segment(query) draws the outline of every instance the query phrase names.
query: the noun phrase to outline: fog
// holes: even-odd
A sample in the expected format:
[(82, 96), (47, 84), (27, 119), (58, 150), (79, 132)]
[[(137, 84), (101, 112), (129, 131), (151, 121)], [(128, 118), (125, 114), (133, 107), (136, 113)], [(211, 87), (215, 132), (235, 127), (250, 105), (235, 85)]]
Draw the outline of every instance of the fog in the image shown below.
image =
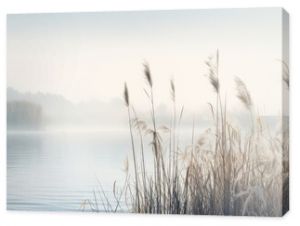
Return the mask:
[(243, 110), (236, 97), (234, 78), (238, 76), (246, 83), (257, 109), (264, 115), (279, 115), (281, 110), (281, 64), (277, 59), (281, 59), (282, 47), (281, 34), (282, 30), (281, 17), (281, 9), (208, 10), (172, 11), (121, 12), (109, 13), (76, 13), (9, 15), (7, 22), (8, 27), (7, 34), (7, 78), (8, 86), (13, 87), (21, 92), (48, 93), (62, 96), (75, 103), (90, 102), (96, 100), (103, 104), (122, 97), (124, 81), (128, 83), (132, 103), (139, 109), (144, 109), (146, 100), (143, 89), (145, 84), (142, 65), (145, 61), (149, 63), (154, 83), (154, 91), (158, 105), (167, 105), (170, 99), (169, 80), (174, 79), (177, 91), (177, 101), (179, 106), (183, 105), (192, 111), (204, 110), (208, 102), (214, 101), (215, 96), (206, 77), (207, 69), (205, 62), (209, 56), (214, 56), (218, 48), (220, 55), (220, 80), (222, 96), (226, 95), (228, 108), (235, 112)]

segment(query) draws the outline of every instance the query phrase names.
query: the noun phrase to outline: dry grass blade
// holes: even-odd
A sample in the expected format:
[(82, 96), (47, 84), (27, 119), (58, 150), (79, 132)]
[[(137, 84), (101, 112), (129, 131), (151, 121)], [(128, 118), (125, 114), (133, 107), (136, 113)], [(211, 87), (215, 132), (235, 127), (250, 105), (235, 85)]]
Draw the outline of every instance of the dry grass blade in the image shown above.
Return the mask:
[(282, 78), (283, 80), (286, 84), (289, 89), (289, 82), (290, 84), (289, 77), (289, 67), (288, 62), (287, 64), (284, 60), (278, 59), (279, 63), (280, 61), (282, 65)]
[(252, 100), (249, 92), (245, 84), (240, 78), (236, 77), (235, 79), (237, 92), (238, 92), (237, 96), (244, 105), (248, 110), (251, 110), (252, 104)]
[(171, 98), (174, 103), (175, 101), (175, 89), (174, 80), (172, 79), (170, 80), (171, 92)]
[(179, 121), (181, 121), (183, 114), (184, 110), (184, 106), (183, 105), (180, 112)]
[(125, 82), (124, 87), (124, 96), (125, 104), (128, 108), (129, 104), (129, 95), (127, 85)]
[(144, 68), (144, 73), (147, 81), (150, 87), (154, 86), (153, 85), (151, 74), (149, 65), (147, 62), (143, 64)]
[(214, 121), (215, 119), (215, 115), (213, 105), (210, 103), (208, 103), (208, 104), (210, 108), (213, 119)]
[[(138, 118), (134, 108), (130, 105), (128, 89), (126, 83), (124, 87), (124, 97), (128, 112), (128, 116), (132, 153), (134, 179), (129, 180), (128, 159), (125, 159), (124, 166), (126, 177), (123, 189), (118, 190), (115, 182), (113, 186), (113, 193), (117, 204), (113, 210), (104, 193), (103, 196), (103, 204), (106, 211), (120, 211), (121, 199), (124, 191), (125, 200), (127, 204), (126, 194), (129, 194), (130, 200), (128, 208), (131, 212), (138, 213), (184, 214), (225, 215), (244, 215), (277, 216), (282, 215), (282, 197), (280, 192), (288, 186), (288, 180), (281, 182), (278, 178), (282, 171), (280, 164), (273, 164), (282, 160), (280, 155), (275, 155), (275, 150), (281, 150), (289, 146), (283, 147), (277, 136), (266, 132), (262, 117), (255, 113), (250, 94), (244, 82), (239, 77), (235, 78), (237, 96), (244, 106), (249, 110), (253, 120), (251, 125), (252, 129), (245, 135), (239, 130), (244, 128), (235, 127), (230, 121), (226, 106), (226, 95), (224, 106), (222, 102), (219, 80), (219, 54), (217, 50), (216, 56), (209, 58), (206, 64), (209, 70), (208, 78), (216, 94), (216, 101), (215, 105), (208, 103), (214, 123), (200, 135), (195, 135), (195, 123), (193, 119), (192, 134), (192, 140), (187, 143), (181, 132), (181, 122), (187, 120), (183, 116), (184, 107), (182, 107), (178, 118), (177, 115), (174, 80), (170, 80), (170, 90), (173, 107), (170, 111), (172, 115), (169, 127), (163, 125), (158, 119), (159, 111), (155, 112), (152, 78), (148, 64), (144, 64), (144, 72), (147, 83), (145, 91), (151, 108), (147, 119)], [(145, 166), (144, 151), (151, 150), (152, 161)], [(283, 65), (284, 72), (288, 73), (288, 65)], [(138, 138), (140, 142), (139, 146), (134, 145)], [(147, 125), (148, 120), (152, 120), (152, 125)], [(133, 132), (132, 128), (137, 129), (137, 133)], [(131, 118), (131, 112), (135, 113), (133, 118)], [(91, 207), (97, 211), (97, 206)], [(151, 145), (144, 145), (147, 141)], [(170, 133), (166, 136), (164, 132)]]
[(210, 82), (214, 89), (216, 93), (219, 93), (219, 81), (217, 77), (213, 71), (211, 70), (210, 69), (209, 78)]
[(289, 89), (289, 83), (290, 83), (289, 79), (289, 75), (286, 73), (284, 73), (283, 76), (283, 80), (286, 84)]
[(209, 57), (207, 61), (205, 63), (207, 66), (209, 71), (208, 73), (208, 77), (211, 84), (213, 88), (216, 93), (219, 93), (220, 87), (220, 85), (218, 77), (218, 70), (219, 58), (219, 54), (217, 50), (216, 57), (216, 62), (213, 62), (214, 57)]
[(283, 80), (286, 84), (289, 89), (290, 80), (289, 82), (289, 68), (288, 64), (283, 61), (282, 60), (283, 68)]

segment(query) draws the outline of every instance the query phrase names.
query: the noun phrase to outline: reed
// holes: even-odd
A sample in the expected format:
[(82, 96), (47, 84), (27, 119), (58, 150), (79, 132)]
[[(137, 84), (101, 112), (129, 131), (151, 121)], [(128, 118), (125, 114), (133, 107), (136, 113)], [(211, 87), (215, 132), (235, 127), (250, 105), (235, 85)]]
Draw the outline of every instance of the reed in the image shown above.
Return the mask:
[(130, 107), (129, 94), (127, 86), (127, 85), (125, 82), (124, 89), (124, 96), (125, 104), (127, 108), (128, 114), (128, 121), (130, 132), (131, 143), (133, 160), (134, 165), (135, 183), (135, 190), (136, 204), (137, 210), (139, 213), (140, 209), (140, 205), (139, 190), (138, 172), (138, 168), (137, 163), (135, 146), (134, 141), (132, 129), (132, 123)]
[[(124, 89), (124, 100), (127, 108), (134, 169), (134, 182), (130, 183), (130, 175), (126, 175), (126, 180), (122, 195), (130, 198), (130, 203), (128, 207), (131, 212), (140, 213), (175, 214), (242, 215), (275, 216), (282, 216), (282, 211), (289, 204), (282, 204), (282, 200), (287, 198), (282, 196), (282, 189), (288, 189), (288, 168), (282, 165), (281, 153), (288, 153), (288, 132), (284, 132), (284, 136), (281, 140), (276, 134), (271, 132), (263, 118), (253, 110), (254, 104), (246, 84), (239, 77), (235, 79), (237, 97), (250, 115), (252, 119), (252, 125), (242, 133), (240, 128), (236, 126), (229, 120), (226, 99), (222, 99), (222, 92), (219, 79), (219, 51), (205, 62), (208, 70), (208, 81), (216, 95), (215, 104), (209, 104), (212, 117), (212, 126), (206, 129), (199, 137), (195, 137), (195, 124), (194, 119), (191, 131), (191, 144), (180, 145), (180, 125), (183, 113), (183, 107), (177, 113), (176, 92), (175, 80), (170, 80), (171, 106), (172, 104), (170, 126), (159, 125), (157, 115), (153, 88), (154, 84), (149, 64), (143, 64), (146, 82), (145, 93), (149, 101), (149, 120), (140, 118), (134, 108), (130, 104), (129, 93), (126, 83)], [(145, 159), (145, 154), (149, 149), (152, 150), (153, 166), (149, 167), (149, 161)], [(134, 133), (136, 135), (140, 145), (135, 145)], [(106, 206), (108, 211), (117, 209)], [(121, 195), (115, 196), (117, 201), (121, 199)], [(163, 136), (164, 132), (168, 132), (168, 136)], [(145, 142), (150, 139), (150, 146)], [(132, 119), (131, 112), (135, 113)], [(281, 173), (285, 172), (283, 179)], [(142, 157), (137, 159), (137, 154)]]

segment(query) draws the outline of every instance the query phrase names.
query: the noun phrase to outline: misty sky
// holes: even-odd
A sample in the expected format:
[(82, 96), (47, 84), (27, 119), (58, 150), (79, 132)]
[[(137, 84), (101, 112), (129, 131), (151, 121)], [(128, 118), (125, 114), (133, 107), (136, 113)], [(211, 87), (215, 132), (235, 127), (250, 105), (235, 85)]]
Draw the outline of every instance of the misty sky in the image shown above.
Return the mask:
[(36, 14), (8, 15), (7, 56), (8, 85), (20, 91), (43, 92), (59, 94), (74, 102), (96, 99), (106, 101), (122, 97), (124, 81), (127, 81), (132, 102), (140, 108), (144, 106), (146, 99), (143, 89), (145, 85), (142, 63), (146, 60), (150, 65), (153, 77), (156, 104), (169, 103), (170, 96), (169, 79), (174, 78), (177, 92), (178, 104), (184, 104), (187, 109), (200, 109), (215, 98), (213, 90), (204, 74), (208, 71), (204, 61), (219, 48), (220, 54), (220, 79), (222, 96), (227, 98), (228, 108), (232, 111), (240, 111), (242, 108), (235, 96), (234, 76), (239, 76), (247, 85), (257, 109), (263, 114), (279, 114), (281, 107), (281, 65), (277, 60), (282, 58), (282, 34), (281, 9), (277, 8), (261, 9), (159, 11), (84, 13)]

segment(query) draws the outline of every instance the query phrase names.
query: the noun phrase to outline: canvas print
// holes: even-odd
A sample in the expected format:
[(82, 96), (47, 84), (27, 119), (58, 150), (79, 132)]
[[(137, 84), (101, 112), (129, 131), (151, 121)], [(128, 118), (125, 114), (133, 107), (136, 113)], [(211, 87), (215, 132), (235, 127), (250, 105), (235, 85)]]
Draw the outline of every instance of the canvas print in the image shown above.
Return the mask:
[(11, 14), (7, 16), (7, 210), (53, 211), (74, 211), (110, 213), (173, 214), (255, 216), (281, 216), (289, 210), (289, 105), (288, 13), (280, 8), (252, 8), (246, 9), (221, 9), (111, 12)]

